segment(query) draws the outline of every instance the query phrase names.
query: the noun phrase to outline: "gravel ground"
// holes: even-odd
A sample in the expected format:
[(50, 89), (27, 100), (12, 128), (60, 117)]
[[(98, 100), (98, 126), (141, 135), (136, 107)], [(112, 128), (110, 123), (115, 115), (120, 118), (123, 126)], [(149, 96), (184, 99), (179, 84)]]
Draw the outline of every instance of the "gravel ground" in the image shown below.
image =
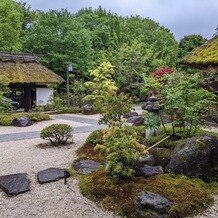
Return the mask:
[(78, 181), (73, 178), (68, 179), (68, 185), (64, 185), (64, 180), (47, 184), (39, 185), (36, 179), (36, 175), (38, 171), (51, 167), (67, 168), (75, 158), (75, 151), (84, 141), (88, 135), (88, 133), (81, 134), (76, 134), (74, 137), (75, 144), (72, 146), (53, 148), (41, 148), (36, 145), (45, 141), (38, 139), (24, 140), (20, 141), (4, 142), (0, 143), (0, 151), (1, 157), (0, 164), (1, 168), (0, 175), (3, 175), (17, 173), (28, 173), (28, 176), (31, 182), (31, 191), (19, 195), (11, 198), (7, 197), (4, 192), (0, 191), (0, 217), (3, 218), (9, 217), (11, 218), (16, 217), (21, 218), (25, 217), (56, 218), (81, 218), (79, 217), (86, 218), (104, 218), (116, 217), (115, 215), (96, 206), (96, 204), (83, 197), (79, 190)]
[(214, 202), (213, 206), (208, 209), (203, 213), (192, 218), (217, 218), (218, 216), (218, 196), (215, 196), (214, 198)]
[[(75, 158), (75, 152), (77, 148), (83, 144), (89, 133), (80, 133), (78, 134), (74, 134), (74, 145), (65, 147), (45, 148), (41, 148), (37, 145), (45, 141), (39, 138), (5, 142), (0, 142), (0, 168), (1, 166), (0, 175), (4, 175), (16, 173), (27, 173), (30, 180), (31, 191), (12, 198), (7, 197), (0, 189), (0, 218), (30, 218), (34, 217), (45, 218), (75, 218), (103, 218), (118, 217), (114, 214), (96, 206), (96, 204), (83, 197), (79, 190), (78, 181), (74, 178), (68, 178), (68, 185), (64, 185), (62, 180), (47, 184), (39, 185), (36, 178), (37, 172), (51, 167), (68, 168)], [(46, 121), (34, 124), (33, 126), (25, 128), (9, 127), (0, 127), (0, 135), (12, 133), (20, 133), (37, 131), (48, 125), (55, 123), (66, 123), (75, 127), (84, 127), (93, 126), (88, 123), (77, 122), (70, 120), (64, 120), (56, 118), (61, 115), (53, 116), (54, 120)], [(213, 218), (218, 217), (218, 196), (215, 196), (215, 201), (213, 206), (200, 215), (193, 217), (196, 218)], [(100, 115), (70, 115), (68, 114), (65, 116), (81, 118), (79, 117), (97, 120)], [(218, 127), (212, 130), (218, 132)], [(140, 107), (136, 111), (140, 113)]]
[(27, 127), (23, 127), (7, 126), (0, 126), (0, 136), (1, 134), (10, 133), (18, 133), (29, 132), (40, 131), (45, 127), (54, 124), (66, 124), (70, 125), (74, 127), (81, 127), (92, 126), (89, 124), (78, 122), (66, 120), (58, 119), (57, 120), (53, 115), (52, 118), (55, 118), (50, 120), (44, 121), (39, 122)]

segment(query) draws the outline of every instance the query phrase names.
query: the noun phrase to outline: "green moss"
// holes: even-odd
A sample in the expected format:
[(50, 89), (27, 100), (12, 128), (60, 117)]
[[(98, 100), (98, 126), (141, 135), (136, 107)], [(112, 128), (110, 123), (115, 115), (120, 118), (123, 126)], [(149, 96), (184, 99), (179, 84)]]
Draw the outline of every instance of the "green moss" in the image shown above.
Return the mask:
[(145, 190), (157, 193), (169, 199), (173, 202), (173, 206), (170, 211), (171, 216), (176, 217), (184, 217), (188, 215), (192, 215), (196, 213), (200, 212), (206, 208), (212, 203), (212, 199), (210, 190), (205, 183), (198, 179), (190, 179), (186, 177), (182, 176), (176, 176), (167, 174), (161, 175), (147, 179), (142, 178), (138, 178), (131, 181), (122, 181), (117, 183), (103, 171), (99, 170), (87, 176), (84, 176), (80, 182), (80, 187), (83, 194), (90, 199), (94, 200), (98, 202), (108, 209), (112, 209), (112, 210), (117, 212), (124, 216), (131, 217), (140, 217), (140, 214), (138, 214), (134, 201), (138, 193)]
[(87, 159), (95, 161), (100, 162), (104, 161), (104, 157), (102, 155), (101, 156), (99, 152), (94, 150), (95, 145), (86, 143), (76, 151), (77, 155), (77, 160)]
[(25, 63), (15, 62), (17, 63), (11, 62), (1, 62), (0, 73), (1, 75), (5, 75), (9, 78), (11, 83), (60, 83), (65, 81), (61, 78), (61, 77), (50, 70), (44, 66), (38, 63)]
[(212, 64), (217, 65), (218, 63), (218, 37), (214, 37), (214, 38), (206, 42), (206, 43), (199, 47), (195, 49), (189, 54), (183, 58), (182, 62), (188, 64), (204, 65), (208, 65)]
[(153, 152), (154, 158), (155, 156), (155, 161), (158, 166), (167, 167), (165, 166), (169, 163), (172, 151), (170, 149), (166, 148), (157, 148), (159, 149), (155, 149), (157, 150)]
[(199, 139), (197, 140), (196, 141), (196, 142), (194, 146), (194, 150), (197, 151), (206, 150), (207, 151), (212, 145), (209, 143), (205, 143), (203, 140)]

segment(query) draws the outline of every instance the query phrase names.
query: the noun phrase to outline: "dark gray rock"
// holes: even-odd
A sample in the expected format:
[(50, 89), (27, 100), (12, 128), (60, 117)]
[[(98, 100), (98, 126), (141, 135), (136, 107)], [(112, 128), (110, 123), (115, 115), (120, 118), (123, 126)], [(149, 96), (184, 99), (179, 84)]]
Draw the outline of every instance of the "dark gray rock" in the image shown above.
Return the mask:
[(49, 168), (47, 169), (46, 169), (37, 173), (38, 182), (41, 184), (46, 183), (57, 181), (63, 178), (64, 178), (64, 169), (54, 168)]
[(134, 117), (129, 117), (126, 122), (130, 123), (134, 123), (139, 117), (140, 116), (132, 116)]
[(83, 112), (86, 113), (91, 113), (93, 110), (92, 105), (88, 104), (87, 104), (83, 106)]
[(145, 125), (144, 124), (145, 119), (143, 117), (137, 116), (132, 116), (134, 117), (129, 117), (127, 120), (128, 123), (133, 123), (134, 127), (135, 126)]
[(136, 177), (137, 176), (141, 176), (146, 178), (160, 174), (164, 173), (163, 172), (163, 170), (161, 166), (153, 166), (145, 165), (143, 166), (138, 166), (134, 167)]
[(26, 192), (30, 190), (29, 184), (30, 182), (28, 178), (26, 173), (20, 173), (18, 174), (14, 174), (2, 176), (0, 176), (0, 187), (9, 197), (20, 194)]
[(29, 118), (25, 117), (18, 117), (20, 118), (16, 118), (12, 121), (12, 125), (15, 126), (22, 127), (26, 127), (32, 125), (33, 125), (33, 123)]
[(154, 166), (155, 164), (155, 160), (153, 155), (149, 155), (147, 156), (141, 156), (136, 164), (136, 166), (140, 166), (141, 167), (145, 165)]
[(171, 159), (169, 163), (166, 168), (166, 171), (170, 173), (183, 174), (189, 177), (198, 177), (206, 181), (218, 180), (218, 141), (215, 137), (205, 136), (196, 136), (183, 141), (180, 145), (176, 147), (171, 156)]
[(138, 113), (136, 112), (130, 112), (128, 113), (123, 115), (123, 118), (130, 118), (131, 117), (138, 116)]
[(99, 163), (91, 160), (81, 160), (77, 162), (73, 165), (75, 169), (79, 172), (83, 174), (87, 174), (92, 172), (98, 169), (99, 169), (100, 165)]
[(144, 125), (145, 119), (146, 118), (141, 117), (137, 117), (139, 118), (135, 120), (133, 124), (133, 126), (140, 126)]
[[(135, 200), (136, 205), (142, 210), (149, 210), (157, 212), (160, 214), (168, 213), (168, 212), (172, 205), (172, 202), (166, 198), (161, 196), (161, 195), (154, 193), (146, 191), (141, 191), (137, 196)], [(156, 216), (154, 217), (158, 217), (160, 216)]]

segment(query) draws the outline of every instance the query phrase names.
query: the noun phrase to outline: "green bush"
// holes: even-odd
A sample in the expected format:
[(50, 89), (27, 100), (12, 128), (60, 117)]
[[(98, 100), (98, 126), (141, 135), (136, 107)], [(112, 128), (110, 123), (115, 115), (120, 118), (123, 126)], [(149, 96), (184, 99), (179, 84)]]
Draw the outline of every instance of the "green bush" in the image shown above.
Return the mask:
[(63, 107), (61, 108), (57, 111), (56, 112), (57, 114), (66, 113), (82, 113), (82, 109), (78, 107), (71, 107), (69, 108), (67, 107)]
[(90, 144), (94, 145), (99, 144), (103, 144), (103, 137), (104, 131), (103, 129), (99, 129), (94, 131), (88, 136), (87, 140), (86, 138), (86, 143), (84, 144)]
[(14, 118), (13, 116), (7, 115), (0, 115), (0, 125), (3, 126), (10, 126), (11, 125)]
[(49, 120), (50, 118), (50, 116), (48, 114), (37, 112), (33, 113), (30, 113), (26, 114), (28, 118), (32, 120), (33, 122), (37, 122), (45, 120)]
[(43, 139), (49, 140), (51, 143), (51, 145), (65, 145), (70, 138), (71, 140), (73, 136), (72, 133), (73, 130), (71, 126), (66, 124), (53, 124), (51, 125), (46, 127), (41, 131), (40, 136)]
[(102, 155), (106, 154), (107, 158), (107, 163), (105, 167), (105, 171), (109, 173), (114, 179), (118, 180), (126, 178), (130, 178), (133, 177), (134, 170), (133, 169), (134, 164), (136, 163), (138, 159), (143, 153), (145, 149), (145, 146), (141, 145), (133, 135), (128, 135), (126, 134), (124, 128), (114, 127), (109, 130), (107, 138), (106, 137), (105, 141), (103, 145), (96, 144), (95, 150), (98, 150)]

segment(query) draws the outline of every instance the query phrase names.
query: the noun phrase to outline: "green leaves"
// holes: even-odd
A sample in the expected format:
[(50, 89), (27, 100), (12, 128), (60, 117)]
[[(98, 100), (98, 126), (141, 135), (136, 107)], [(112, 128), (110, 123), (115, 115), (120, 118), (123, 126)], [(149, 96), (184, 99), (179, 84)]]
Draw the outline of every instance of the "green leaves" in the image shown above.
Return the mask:
[(121, 118), (122, 115), (130, 111), (132, 107), (132, 103), (131, 99), (122, 93), (118, 95), (116, 92), (118, 88), (115, 83), (115, 82), (112, 78), (114, 71), (113, 67), (110, 62), (103, 62), (99, 67), (91, 71), (89, 75), (93, 76), (93, 80), (85, 83), (85, 85), (90, 93), (90, 94), (84, 97), (84, 101), (88, 101), (93, 103), (94, 108), (102, 114), (102, 118), (98, 122), (111, 125), (122, 125)]
[(124, 128), (112, 127), (114, 128), (111, 128), (106, 139), (105, 140), (104, 145), (98, 145), (97, 144), (96, 149), (104, 154), (104, 156), (106, 152), (108, 162), (107, 163), (105, 169), (113, 178), (118, 180), (121, 179), (126, 178), (130, 178), (132, 177), (134, 172), (133, 167), (140, 155), (142, 155), (145, 149), (145, 146), (138, 143), (137, 139), (132, 135), (128, 134)]
[(0, 50), (7, 51), (11, 50), (11, 48), (16, 51), (20, 49), (21, 49), (20, 36), (22, 29), (22, 20), (23, 14), (22, 14), (19, 6), (15, 1), (11, 0), (1, 0), (0, 3)]

